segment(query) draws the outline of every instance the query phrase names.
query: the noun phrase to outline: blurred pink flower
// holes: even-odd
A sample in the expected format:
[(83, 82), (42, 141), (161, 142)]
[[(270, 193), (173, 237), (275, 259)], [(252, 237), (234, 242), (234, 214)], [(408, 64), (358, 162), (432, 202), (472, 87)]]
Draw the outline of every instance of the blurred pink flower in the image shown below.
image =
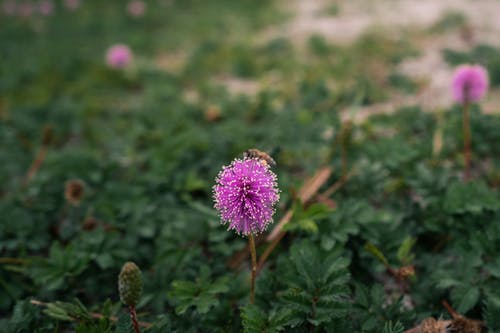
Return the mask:
[(130, 49), (127, 45), (121, 44), (116, 44), (109, 48), (106, 54), (106, 61), (109, 66), (113, 68), (124, 68), (128, 66), (132, 60), (132, 53)]
[(80, 5), (80, 0), (64, 0), (64, 6), (68, 9), (72, 10), (76, 10)]
[(129, 2), (127, 6), (127, 11), (131, 16), (136, 17), (142, 17), (144, 14), (146, 5), (143, 1), (139, 0), (133, 0)]
[(485, 68), (480, 65), (459, 65), (455, 71), (453, 76), (451, 89), (453, 98), (457, 103), (476, 102), (485, 96), (488, 89), (489, 83), (488, 74)]
[(50, 0), (41, 0), (38, 5), (38, 10), (41, 15), (45, 16), (49, 16), (53, 14), (54, 10), (54, 5), (52, 1)]
[(2, 8), (5, 15), (11, 16), (16, 14), (17, 5), (15, 0), (5, 0), (2, 5)]
[(19, 16), (26, 18), (31, 16), (33, 13), (33, 6), (31, 2), (27, 2), (25, 1), (19, 6), (18, 11)]

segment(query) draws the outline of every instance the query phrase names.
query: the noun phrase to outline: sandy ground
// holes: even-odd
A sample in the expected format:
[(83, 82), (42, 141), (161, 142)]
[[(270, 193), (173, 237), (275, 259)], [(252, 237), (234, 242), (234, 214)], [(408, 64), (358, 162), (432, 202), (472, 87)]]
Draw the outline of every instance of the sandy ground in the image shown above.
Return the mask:
[[(434, 111), (449, 107), (452, 102), (449, 93), (449, 85), (453, 70), (444, 60), (441, 53), (444, 48), (467, 50), (478, 44), (484, 43), (500, 47), (500, 0), (278, 0), (282, 10), (290, 15), (290, 19), (281, 24), (267, 28), (255, 37), (255, 44), (261, 44), (278, 37), (286, 37), (298, 46), (304, 46), (309, 37), (314, 34), (320, 35), (333, 44), (350, 44), (367, 32), (373, 29), (386, 32), (392, 36), (403, 36), (406, 31), (416, 31), (425, 32), (448, 13), (461, 13), (466, 17), (467, 37), (455, 29), (436, 34), (424, 33), (425, 37), (411, 42), (421, 51), (420, 56), (407, 59), (397, 66), (396, 70), (421, 83), (421, 88), (416, 96), (393, 95), (389, 97), (389, 102), (372, 105), (359, 111), (359, 118), (364, 119), (367, 114), (392, 112), (405, 105), (420, 104), (426, 110)], [(225, 86), (230, 93), (253, 95), (262, 89), (262, 82), (224, 76), (214, 79), (214, 83)], [(182, 67), (184, 57), (177, 55), (168, 55), (157, 59), (167, 71)], [(483, 106), (484, 111), (500, 113), (500, 92), (491, 91)], [(337, 8), (336, 13), (332, 13), (331, 7)]]
[[(500, 29), (500, 21), (497, 17), (500, 13), (500, 1), (494, 0), (346, 0), (342, 1), (314, 0), (284, 0), (282, 4), (283, 8), (294, 13), (294, 18), (281, 27), (274, 27), (275, 32), (279, 34), (283, 33), (294, 39), (306, 38), (312, 34), (320, 34), (331, 41), (340, 42), (351, 42), (369, 29), (375, 26), (397, 29), (403, 27), (418, 27), (423, 28), (431, 26), (448, 12), (460, 12), (464, 14), (470, 23), (477, 31), (479, 39), (493, 43), (500, 43), (498, 36)], [(337, 5), (338, 9), (338, 15), (329, 15), (326, 10), (333, 5)]]
[[(411, 29), (423, 31), (431, 27), (448, 13), (462, 13), (466, 18), (469, 39), (455, 31), (434, 35), (416, 42), (422, 53), (419, 57), (409, 59), (399, 65), (398, 71), (424, 84), (418, 95), (405, 97), (393, 96), (390, 102), (367, 107), (359, 112), (359, 118), (364, 118), (367, 113), (391, 112), (403, 105), (419, 103), (427, 110), (436, 110), (447, 107), (451, 104), (449, 89), (449, 84), (453, 71), (443, 59), (441, 53), (443, 48), (461, 49), (465, 50), (481, 43), (500, 46), (500, 1), (496, 0), (339, 0), (297, 0), (282, 2), (284, 9), (294, 13), (292, 19), (282, 26), (272, 28), (265, 33), (269, 37), (285, 36), (299, 44), (304, 43), (311, 34), (320, 34), (331, 42), (339, 44), (352, 42), (371, 29), (381, 29), (392, 35), (397, 35), (399, 31)], [(499, 93), (491, 92), (484, 106), (485, 112), (499, 112), (500, 106)], [(332, 6), (338, 7), (338, 14), (330, 15), (327, 10)]]

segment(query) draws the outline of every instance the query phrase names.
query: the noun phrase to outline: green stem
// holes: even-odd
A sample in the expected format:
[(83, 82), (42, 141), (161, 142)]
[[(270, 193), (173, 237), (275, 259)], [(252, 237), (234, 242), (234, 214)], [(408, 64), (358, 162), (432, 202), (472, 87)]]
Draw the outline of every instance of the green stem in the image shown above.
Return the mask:
[(470, 180), (470, 175), (471, 153), (471, 132), (469, 114), (469, 107), (470, 103), (466, 100), (463, 105), (463, 123), (464, 145), (464, 182)]
[(251, 284), (250, 303), (254, 305), (255, 297), (255, 284), (257, 268), (257, 258), (255, 244), (253, 234), (249, 233), (249, 245), (250, 249), (252, 266), (251, 277)]

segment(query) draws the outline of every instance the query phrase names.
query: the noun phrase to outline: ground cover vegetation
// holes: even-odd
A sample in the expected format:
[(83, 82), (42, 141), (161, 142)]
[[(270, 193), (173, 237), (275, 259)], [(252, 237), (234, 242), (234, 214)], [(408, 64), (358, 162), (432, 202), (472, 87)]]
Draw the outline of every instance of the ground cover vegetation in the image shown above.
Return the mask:
[[(0, 24), (0, 332), (352, 332), (500, 332), (500, 115), (483, 113), (481, 98), (465, 98), (438, 112), (425, 112), (419, 103), (409, 103), (391, 114), (377, 113), (361, 120), (357, 118), (367, 106), (390, 102), (394, 93), (410, 96), (418, 93), (421, 83), (393, 70), (404, 60), (422, 53), (411, 41), (462, 25), (463, 16), (447, 16), (433, 30), (404, 32), (404, 39), (373, 30), (348, 45), (335, 44), (316, 34), (300, 44), (286, 37), (268, 37), (263, 31), (288, 20), (291, 14), (271, 1), (192, 0), (148, 1), (142, 9), (120, 1), (88, 1), (50, 1), (52, 8), (21, 15), (19, 6), (39, 2), (15, 1), (17, 14), (2, 13)], [(264, 202), (266, 218), (250, 234), (226, 210), (224, 226), (220, 216), (232, 194), (214, 195), (218, 174), (236, 158), (252, 166), (250, 171), (231, 173), (231, 178), (256, 172), (267, 181), (272, 198)], [(500, 83), (500, 50), (487, 44), (466, 50), (442, 49), (448, 65), (481, 64), (488, 73), (490, 96)], [(269, 160), (243, 153), (254, 147), (272, 156)], [(110, 48), (117, 45), (127, 46), (112, 58)], [(336, 15), (341, 8), (336, 6), (327, 15)], [(274, 223), (267, 219), (273, 205)]]

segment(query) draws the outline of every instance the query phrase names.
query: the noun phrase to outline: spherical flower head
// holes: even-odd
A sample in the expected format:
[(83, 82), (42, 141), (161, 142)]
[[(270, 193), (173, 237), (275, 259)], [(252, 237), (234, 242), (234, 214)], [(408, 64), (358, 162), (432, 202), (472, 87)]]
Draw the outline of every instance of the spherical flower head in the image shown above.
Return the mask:
[(43, 0), (39, 2), (38, 9), (39, 13), (44, 16), (49, 16), (53, 14), (54, 10), (54, 5), (52, 1), (50, 0)]
[(70, 10), (76, 10), (80, 5), (80, 0), (65, 0), (64, 3), (65, 7)]
[(489, 83), (488, 74), (485, 68), (480, 65), (460, 65), (455, 71), (452, 81), (452, 95), (454, 100), (459, 103), (476, 102), (483, 98), (488, 89)]
[(145, 10), (145, 6), (146, 6), (144, 2), (140, 0), (133, 0), (129, 2), (127, 6), (127, 12), (133, 17), (142, 17), (144, 14)]
[(109, 67), (116, 68), (124, 68), (128, 66), (132, 60), (132, 53), (129, 47), (120, 43), (109, 48), (106, 55), (106, 60)]
[(22, 18), (27, 18), (31, 16), (33, 12), (33, 5), (29, 2), (24, 2), (19, 6), (18, 11), (19, 16), (24, 17)]
[(238, 159), (234, 160), (231, 165), (224, 167), (217, 177), (214, 192), (215, 208), (219, 211), (223, 224), (229, 224), (228, 229), (235, 230), (237, 233), (245, 235), (262, 233), (272, 221), (272, 217), (274, 213), (274, 205), (279, 199), (279, 191), (277, 185), (277, 177), (270, 169), (268, 164), (264, 161), (256, 158), (246, 158), (242, 160)]
[(5, 0), (2, 5), (3, 11), (5, 15), (11, 16), (16, 14), (17, 6), (15, 0)]

